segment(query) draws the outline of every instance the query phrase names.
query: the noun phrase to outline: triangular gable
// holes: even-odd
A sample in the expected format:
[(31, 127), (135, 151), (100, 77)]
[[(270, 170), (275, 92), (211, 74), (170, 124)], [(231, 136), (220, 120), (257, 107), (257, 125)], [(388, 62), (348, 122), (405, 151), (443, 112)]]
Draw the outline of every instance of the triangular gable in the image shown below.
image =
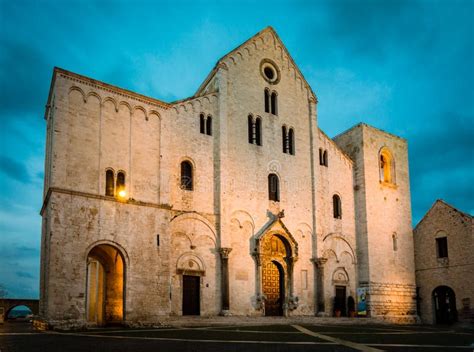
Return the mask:
[(279, 232), (283, 230), (284, 234), (294, 247), (295, 255), (296, 257), (298, 254), (298, 244), (297, 242), (282, 220), (283, 214), (283, 213), (276, 215), (271, 214), (269, 221), (255, 234), (255, 239), (257, 243), (267, 234), (272, 231)]
[(219, 59), (214, 67), (200, 86), (196, 92), (194, 96), (197, 96), (201, 94), (207, 85), (212, 79), (220, 68), (220, 66), (224, 65), (224, 60), (225, 60), (250, 43), (260, 37), (263, 37), (266, 33), (270, 33), (274, 36), (276, 40), (281, 46), (284, 52), (287, 56), (289, 61), (294, 67), (295, 70), (302, 80), (312, 96), (317, 103), (317, 98), (311, 87), (298, 67), (295, 63), (292, 57), (284, 44), (274, 29), (270, 26), (268, 26), (228, 53)]
[(437, 199), (433, 204), (427, 212), (415, 227), (414, 230), (416, 230), (420, 224), (424, 222), (434, 210), (437, 207), (443, 207), (448, 208), (455, 211), (456, 212), (461, 216), (472, 220), (472, 216), (459, 210), (453, 206), (447, 203), (443, 200), (441, 199)]

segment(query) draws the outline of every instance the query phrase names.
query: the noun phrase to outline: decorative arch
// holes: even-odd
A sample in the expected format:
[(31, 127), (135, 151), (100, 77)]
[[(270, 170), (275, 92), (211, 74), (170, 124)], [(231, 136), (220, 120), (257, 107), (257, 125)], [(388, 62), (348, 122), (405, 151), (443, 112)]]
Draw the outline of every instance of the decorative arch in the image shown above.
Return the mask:
[(134, 117), (137, 111), (141, 111), (142, 112), (144, 116), (146, 121), (148, 120), (147, 111), (141, 106), (140, 105), (136, 105), (135, 107), (134, 105), (133, 112)]
[(347, 252), (351, 256), (353, 265), (357, 263), (355, 253), (350, 243), (341, 235), (337, 233), (330, 233), (323, 238), (323, 257), (328, 259), (330, 258), (324, 254), (326, 253), (333, 252), (337, 262), (341, 261), (341, 256), (343, 252)]
[(69, 95), (74, 91), (75, 91), (79, 92), (82, 96), (83, 102), (85, 103), (87, 102), (86, 98), (86, 94), (85, 93), (80, 87), (76, 86), (72, 86), (69, 88), (68, 95)]
[(335, 269), (332, 275), (332, 283), (334, 284), (341, 285), (347, 285), (349, 282), (349, 275), (344, 267), (339, 267)]
[(170, 224), (175, 228), (179, 228), (179, 224), (182, 222), (187, 221), (196, 221), (203, 224), (210, 232), (214, 238), (214, 242), (217, 242), (216, 231), (215, 233), (214, 225), (207, 219), (201, 215), (197, 213), (193, 212), (185, 212), (187, 213), (182, 213), (177, 215), (170, 220)]
[(186, 252), (181, 255), (177, 260), (176, 265), (176, 273), (184, 275), (194, 275), (205, 276), (206, 269), (204, 264), (204, 260), (199, 256), (192, 252)]
[(93, 91), (92, 91), (88, 93), (86, 97), (87, 101), (88, 101), (90, 97), (94, 97), (98, 99), (99, 103), (100, 104), (102, 100), (100, 96), (100, 95)]
[(118, 105), (119, 105), (119, 110), (121, 106), (123, 106), (127, 108), (128, 108), (130, 114), (132, 114), (132, 110), (133, 110), (131, 105), (128, 102), (124, 101), (120, 101)]
[(256, 232), (255, 231), (255, 223), (253, 218), (249, 212), (242, 210), (235, 210), (231, 215), (231, 221), (236, 221), (239, 227), (243, 227), (244, 223), (248, 223), (251, 225), (252, 233)]
[(161, 121), (161, 115), (158, 111), (154, 110), (150, 110), (148, 114), (148, 116), (156, 116), (158, 119), (159, 120)]
[(106, 97), (104, 100), (103, 98), (102, 105), (105, 105), (106, 102), (110, 102), (114, 106), (115, 112), (118, 112), (118, 107), (117, 102), (114, 98), (110, 97)]

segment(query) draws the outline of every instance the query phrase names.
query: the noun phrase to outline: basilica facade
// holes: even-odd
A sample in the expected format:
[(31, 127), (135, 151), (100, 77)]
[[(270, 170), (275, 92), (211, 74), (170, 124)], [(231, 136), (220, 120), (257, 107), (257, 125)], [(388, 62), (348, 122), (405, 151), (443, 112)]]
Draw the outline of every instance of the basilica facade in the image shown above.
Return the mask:
[(47, 131), (41, 253), (40, 315), (52, 325), (91, 326), (112, 323), (135, 324), (155, 324), (165, 317), (185, 315), (308, 316), (346, 316), (359, 314), (395, 321), (412, 321), (416, 315), (416, 293), (407, 150), (406, 140), (362, 123), (331, 139), (318, 128), (317, 98), (275, 31), (269, 26), (220, 59), (192, 97), (169, 103), (145, 96), (58, 68), (54, 69), (45, 116)]

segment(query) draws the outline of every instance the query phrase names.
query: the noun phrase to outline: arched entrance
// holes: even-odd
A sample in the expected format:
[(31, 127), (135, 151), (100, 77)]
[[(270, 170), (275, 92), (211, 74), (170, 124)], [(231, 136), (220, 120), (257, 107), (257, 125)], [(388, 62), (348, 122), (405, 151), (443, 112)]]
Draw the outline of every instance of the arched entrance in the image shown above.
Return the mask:
[(114, 246), (107, 244), (101, 244), (92, 248), (89, 253), (87, 259), (87, 321), (98, 325), (115, 324), (122, 323), (124, 319), (124, 302), (125, 262), (122, 253)]
[(437, 324), (449, 324), (455, 322), (457, 319), (457, 315), (455, 295), (454, 291), (450, 287), (446, 286), (439, 286), (433, 290), (433, 300), (435, 315), (435, 320)]
[(285, 294), (285, 277), (284, 270), (281, 264), (276, 261), (269, 260), (264, 265), (262, 269), (262, 281), (263, 293), (266, 297), (265, 302), (265, 316), (279, 316), (283, 315), (283, 305)]
[(291, 244), (292, 237), (286, 233), (276, 232), (269, 232), (263, 236), (258, 240), (256, 257), (257, 261), (257, 279), (260, 284), (256, 286), (261, 288), (262, 306), (264, 309), (265, 316), (276, 316), (287, 315), (289, 310), (296, 308), (297, 302), (297, 298), (293, 297), (292, 289), (293, 281), (293, 264), (297, 257), (293, 255), (296, 251), (296, 245), (292, 246)]

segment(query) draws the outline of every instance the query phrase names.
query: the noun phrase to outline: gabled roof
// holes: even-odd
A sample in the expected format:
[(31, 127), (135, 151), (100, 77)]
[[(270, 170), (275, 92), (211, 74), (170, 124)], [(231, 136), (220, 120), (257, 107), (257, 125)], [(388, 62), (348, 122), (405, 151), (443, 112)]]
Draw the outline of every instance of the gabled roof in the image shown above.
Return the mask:
[(217, 72), (221, 63), (230, 56), (249, 43), (255, 39), (267, 33), (271, 33), (276, 39), (280, 44), (284, 51), (288, 57), (290, 62), (294, 65), (296, 71), (301, 77), (311, 93), (311, 94), (317, 102), (317, 98), (311, 87), (298, 67), (284, 44), (281, 39), (276, 32), (270, 25), (259, 32), (231, 51), (219, 59), (214, 67), (200, 86), (194, 95), (195, 96), (199, 95), (206, 86), (214, 76)]
[(447, 203), (443, 200), (439, 199), (435, 201), (431, 207), (415, 227), (414, 230), (423, 222), (434, 209), (437, 205), (441, 206), (446, 207), (454, 211), (463, 217), (471, 220), (472, 222), (472, 215), (466, 213), (459, 210), (453, 206)]

